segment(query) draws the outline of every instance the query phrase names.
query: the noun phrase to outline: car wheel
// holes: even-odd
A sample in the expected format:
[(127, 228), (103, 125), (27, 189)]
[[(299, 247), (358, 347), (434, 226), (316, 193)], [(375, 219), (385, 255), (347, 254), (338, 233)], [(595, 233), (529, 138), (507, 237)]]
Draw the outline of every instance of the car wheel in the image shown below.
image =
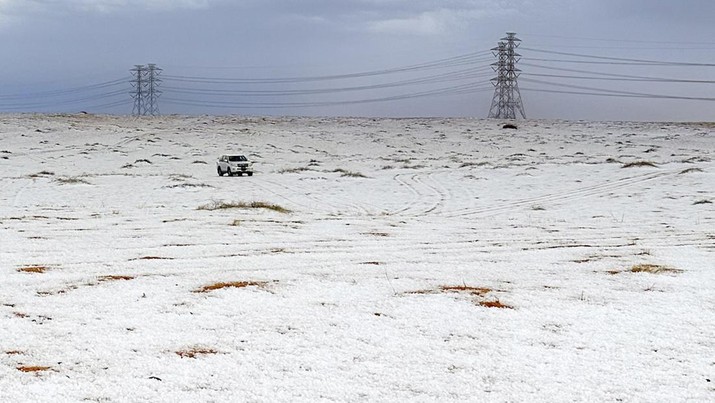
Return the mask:
[(221, 166), (217, 167), (217, 172), (219, 176), (223, 176), (224, 174), (221, 169), (220, 167)]
[(248, 172), (247, 174), (248, 176), (252, 176), (253, 174), (253, 172)]
[(242, 172), (238, 172), (238, 176), (242, 176), (244, 174)]
[(233, 174), (230, 167), (228, 169), (227, 167), (227, 172), (228, 176), (233, 176)]

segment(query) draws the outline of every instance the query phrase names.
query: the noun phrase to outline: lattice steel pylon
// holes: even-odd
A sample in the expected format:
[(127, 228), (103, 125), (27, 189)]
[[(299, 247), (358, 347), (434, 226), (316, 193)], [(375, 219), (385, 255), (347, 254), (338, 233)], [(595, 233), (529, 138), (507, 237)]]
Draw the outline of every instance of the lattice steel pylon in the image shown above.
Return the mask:
[(154, 64), (148, 64), (147, 66), (141, 65), (137, 65), (131, 70), (133, 78), (131, 82), (132, 90), (131, 96), (134, 100), (132, 116), (144, 116), (148, 115), (155, 116), (159, 115), (158, 98), (161, 94), (158, 88), (161, 81), (159, 77), (162, 70)]
[(516, 51), (521, 40), (517, 38), (515, 33), (508, 32), (506, 37), (500, 39), (497, 47), (491, 49), (495, 57), (497, 57), (497, 62), (491, 64), (493, 69), (498, 76), (491, 80), (495, 88), (494, 95), (489, 112), (488, 118), (509, 119), (516, 119), (516, 112), (518, 111), (522, 118), (526, 118), (521, 97), (518, 86), (517, 80), (520, 71), (516, 66), (520, 56)]
[(144, 107), (146, 79), (146, 68), (142, 65), (136, 65), (131, 71), (133, 78), (131, 82), (132, 90), (131, 96), (134, 100), (134, 103), (132, 111), (132, 116), (139, 116), (144, 114), (145, 107)]
[(147, 99), (145, 103), (146, 114), (153, 116), (159, 115), (158, 98), (161, 94), (158, 88), (161, 81), (159, 77), (162, 70), (154, 64), (148, 64), (147, 73), (147, 80), (148, 78), (146, 97)]

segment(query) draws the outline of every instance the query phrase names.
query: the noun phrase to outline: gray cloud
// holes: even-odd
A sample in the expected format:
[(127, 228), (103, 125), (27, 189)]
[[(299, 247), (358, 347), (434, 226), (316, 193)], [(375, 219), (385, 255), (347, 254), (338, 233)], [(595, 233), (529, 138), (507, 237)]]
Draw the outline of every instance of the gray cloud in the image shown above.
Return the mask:
[(588, 7), (590, 13), (610, 18), (627, 19), (638, 19), (647, 21), (687, 23), (691, 24), (712, 23), (712, 18), (715, 14), (715, 3), (711, 0), (681, 0), (677, 1), (669, 0), (603, 0), (599, 1), (590, 1)]
[[(713, 45), (691, 45), (706, 51), (668, 50), (679, 43), (711, 41), (715, 30), (706, 19), (715, 13), (715, 2), (703, 0), (666, 1), (650, 0), (440, 0), (240, 0), (0, 0), (0, 30), (13, 40), (0, 43), (4, 59), (14, 62), (0, 64), (0, 84), (9, 92), (95, 82), (126, 75), (133, 64), (154, 62), (165, 68), (165, 74), (237, 77), (259, 77), (334, 74), (408, 65), (492, 48), (505, 31), (516, 30), (526, 47), (624, 57), (709, 61)], [(712, 106), (706, 103), (668, 102), (649, 103), (663, 109), (642, 106), (645, 101), (611, 98), (591, 98), (528, 92), (523, 94), (530, 116), (580, 118), (596, 117), (631, 118), (674, 115), (706, 119)], [(267, 111), (273, 113), (424, 115), (485, 115), (492, 97), (489, 91), (461, 96), (417, 99), (405, 102), (358, 105), (325, 109)], [(662, 75), (685, 77), (707, 74), (693, 69), (649, 71), (643, 68), (603, 65), (588, 68), (624, 74)], [(711, 86), (667, 88), (670, 91), (707, 96)], [(651, 85), (632, 84), (633, 90), (656, 91)], [(588, 83), (603, 86), (613, 83)], [(175, 111), (190, 112), (190, 107)]]
[(111, 12), (126, 7), (131, 7), (137, 9), (144, 9), (167, 10), (179, 8), (200, 8), (207, 7), (211, 4), (217, 2), (217, 0), (0, 0), (0, 11), (9, 10), (19, 14), (50, 10), (52, 11), (61, 10), (76, 10), (90, 12)]

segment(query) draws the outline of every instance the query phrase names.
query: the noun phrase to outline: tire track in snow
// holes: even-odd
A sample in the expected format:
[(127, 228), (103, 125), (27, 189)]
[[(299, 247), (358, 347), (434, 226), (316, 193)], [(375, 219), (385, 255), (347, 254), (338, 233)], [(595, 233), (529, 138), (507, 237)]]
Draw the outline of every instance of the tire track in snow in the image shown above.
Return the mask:
[[(293, 256), (300, 257), (306, 267), (315, 266), (314, 258), (304, 261), (304, 257), (319, 258), (321, 267), (342, 267), (348, 262), (355, 264), (371, 260), (375, 256), (390, 256), (384, 263), (388, 263), (391, 259), (396, 262), (409, 263), (407, 257), (411, 257), (416, 261), (423, 261), (426, 256), (449, 256), (451, 262), (473, 263), (476, 255), (487, 258), (486, 254), (496, 253), (510, 255), (516, 252), (564, 249), (574, 249), (590, 251), (594, 261), (615, 256), (598, 256), (607, 253), (622, 253), (621, 258), (634, 258), (636, 251), (655, 246), (669, 247), (694, 246), (709, 250), (715, 249), (715, 242), (685, 242), (685, 238), (674, 242), (674, 239), (657, 239), (640, 238), (636, 241), (630, 241), (628, 237), (613, 236), (603, 239), (594, 234), (592, 238), (570, 239), (555, 238), (535, 240), (531, 238), (515, 239), (495, 239), (448, 241), (432, 241), (375, 239), (331, 241), (320, 242), (307, 241), (299, 245), (292, 241), (290, 248), (278, 251), (276, 243), (245, 243), (245, 248), (238, 251), (234, 250), (235, 245), (229, 243), (211, 244), (198, 244), (191, 247), (201, 253), (193, 253), (189, 256), (168, 256), (172, 265), (216, 259), (255, 258), (266, 256), (278, 259)], [(125, 259), (117, 259), (113, 262), (105, 260), (71, 262), (65, 261), (63, 265), (114, 265), (131, 264)], [(138, 255), (155, 255), (160, 251), (155, 248), (135, 249)], [(206, 252), (207, 247), (213, 245), (225, 247), (225, 251)], [(133, 269), (139, 263), (135, 262), (130, 265)], [(193, 266), (185, 272), (196, 271)], [(573, 258), (578, 258), (579, 254), (574, 254)]]
[(438, 180), (434, 178), (437, 173), (441, 174), (446, 172), (448, 177), (450, 172), (444, 171), (440, 172), (430, 172), (426, 177), (427, 181), (432, 182), (432, 185), (428, 184), (424, 184), (430, 189), (437, 194), (439, 194), (439, 201), (436, 203), (429, 209), (424, 212), (426, 214), (433, 213), (438, 213), (443, 210), (446, 206), (447, 202), (452, 199), (453, 195), (452, 191), (441, 184), (442, 183)]
[[(656, 228), (641, 228), (634, 232), (629, 229), (604, 228), (581, 229), (578, 237), (553, 234), (528, 234), (502, 235), (495, 237), (491, 229), (481, 232), (477, 231), (460, 233), (456, 240), (428, 239), (418, 233), (410, 233), (381, 238), (367, 238), (354, 234), (345, 238), (333, 239), (303, 239), (299, 232), (289, 232), (283, 233), (286, 242), (266, 241), (250, 241), (242, 242), (242, 248), (238, 254), (233, 243), (222, 241), (198, 243), (191, 245), (185, 245), (176, 249), (172, 246), (159, 242), (155, 245), (140, 247), (132, 246), (114, 248), (118, 250), (136, 251), (135, 255), (166, 255), (178, 260), (185, 259), (162, 251), (171, 250), (175, 252), (195, 249), (202, 251), (190, 259), (238, 256), (257, 256), (287, 245), (289, 253), (298, 254), (319, 254), (334, 253), (363, 255), (368, 254), (383, 254), (387, 251), (402, 253), (456, 252), (463, 251), (468, 253), (483, 250), (533, 250), (581, 247), (588, 248), (606, 248), (629, 247), (640, 248), (654, 246), (663, 246), (690, 245), (711, 249), (715, 247), (715, 240), (709, 239), (696, 231), (686, 232), (664, 233)], [(219, 250), (226, 248), (225, 253)]]
[(12, 205), (13, 207), (17, 207), (20, 199), (22, 195), (30, 185), (32, 185), (34, 181), (31, 179), (23, 179), (28, 182), (26, 183), (18, 189), (13, 198), (13, 202)]
[[(406, 202), (402, 208), (388, 212), (388, 215), (401, 215), (410, 210), (417, 205), (417, 201), (420, 197), (420, 194), (413, 185), (402, 179), (405, 174), (399, 173), (393, 176), (393, 180), (397, 182), (401, 187), (406, 187), (410, 193), (414, 196), (410, 201)], [(412, 175), (414, 178), (415, 174)]]
[(672, 171), (670, 172), (659, 172), (624, 178), (595, 185), (583, 187), (567, 193), (548, 194), (530, 198), (526, 198), (494, 206), (487, 206), (480, 208), (469, 208), (453, 211), (443, 214), (444, 217), (452, 218), (478, 216), (487, 216), (511, 211), (534, 204), (564, 202), (576, 200), (583, 198), (596, 196), (605, 194), (612, 191), (630, 187), (663, 177), (677, 175), (679, 171)]
[[(285, 195), (285, 192), (280, 192), (270, 187), (265, 184), (271, 182), (264, 180), (260, 182), (258, 181), (250, 181), (251, 186), (254, 186), (278, 197), (284, 200), (309, 212), (312, 211), (314, 206), (305, 203), (299, 202), (292, 198)], [(290, 194), (295, 195), (295, 192)]]
[[(442, 194), (438, 190), (433, 187), (429, 185), (424, 183), (422, 179), (422, 175), (417, 174), (413, 176), (413, 180), (419, 185), (423, 188), (428, 190), (428, 192), (422, 193), (422, 197), (429, 196), (432, 200), (424, 208), (417, 212), (416, 215), (421, 216), (428, 215), (434, 211), (443, 203), (444, 199)], [(433, 196), (437, 196), (436, 198)]]
[[(271, 180), (264, 179), (260, 181), (250, 182), (255, 186), (283, 199), (309, 212), (339, 215), (345, 217), (352, 215), (359, 216), (372, 215), (371, 211), (363, 205), (349, 201), (346, 198), (333, 196), (321, 198), (281, 183)], [(295, 196), (307, 199), (311, 203), (296, 201)], [(338, 203), (330, 202), (337, 199)], [(285, 196), (290, 194), (291, 197)]]
[[(369, 215), (369, 210), (363, 206), (353, 202), (343, 197), (333, 195), (328, 198), (321, 198), (302, 192), (295, 188), (284, 184), (269, 180), (266, 180), (262, 183), (269, 183), (275, 187), (283, 189), (292, 194), (302, 194), (302, 196), (318, 204), (318, 206), (326, 206), (334, 209), (336, 213), (340, 213), (346, 210), (351, 211), (357, 211), (359, 215)], [(338, 201), (338, 203), (327, 201), (329, 200)], [(315, 204), (311, 207), (314, 208)]]
[[(388, 215), (413, 217), (424, 216), (430, 214), (444, 205), (450, 194), (445, 188), (439, 189), (437, 187), (424, 182), (422, 177), (426, 176), (419, 173), (409, 175), (409, 179), (405, 180), (400, 178), (405, 174), (397, 174), (392, 178), (402, 186), (406, 187), (415, 197), (402, 208), (389, 212)], [(417, 202), (428, 198), (431, 200), (422, 203)], [(428, 179), (432, 174), (427, 174)]]

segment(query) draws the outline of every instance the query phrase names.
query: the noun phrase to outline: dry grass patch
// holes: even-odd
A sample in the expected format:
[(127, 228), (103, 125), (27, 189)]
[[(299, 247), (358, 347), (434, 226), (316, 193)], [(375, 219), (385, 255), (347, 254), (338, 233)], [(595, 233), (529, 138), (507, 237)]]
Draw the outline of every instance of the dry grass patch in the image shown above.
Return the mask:
[(285, 168), (278, 171), (278, 173), (282, 174), (289, 173), (298, 173), (306, 171), (312, 171), (314, 170), (308, 167), (297, 167), (295, 168)]
[(436, 290), (428, 289), (422, 289), (424, 290), (408, 291), (407, 290), (406, 294), (414, 294), (419, 295), (434, 294), (438, 292)]
[(4, 354), (9, 355), (22, 355), (26, 354), (22, 351), (18, 350), (9, 350), (4, 352), (6, 353)]
[(629, 269), (627, 271), (635, 273), (650, 273), (654, 274), (669, 273), (681, 273), (682, 270), (666, 266), (653, 264), (638, 264), (633, 266)]
[(138, 258), (132, 259), (130, 260), (172, 260), (173, 258), (158, 256), (143, 256)]
[(99, 276), (98, 281), (102, 282), (111, 281), (126, 281), (135, 279), (135, 277), (134, 276), (124, 275), (107, 275), (103, 276)]
[(612, 270), (607, 270), (606, 273), (611, 275), (615, 275), (628, 272), (633, 273), (649, 273), (653, 274), (676, 273), (682, 273), (683, 270), (678, 269), (667, 266), (654, 264), (637, 264), (626, 269), (620, 270), (616, 269)]
[(35, 178), (43, 176), (52, 176), (56, 173), (49, 171), (44, 170), (37, 173), (31, 174), (28, 176), (31, 178)]
[(219, 282), (203, 286), (193, 292), (198, 293), (204, 293), (221, 289), (228, 288), (243, 288), (251, 286), (262, 288), (268, 283), (259, 281), (235, 281), (233, 282)]
[(340, 168), (339, 168), (334, 170), (331, 172), (337, 173), (341, 173), (342, 178), (343, 177), (352, 177), (360, 178), (364, 178), (368, 177), (359, 172), (350, 171)]
[(487, 287), (476, 287), (465, 285), (456, 285), (454, 286), (444, 285), (437, 288), (438, 289), (433, 289), (421, 290), (409, 292), (409, 294), (425, 294), (448, 293), (462, 293), (482, 297), (491, 292), (495, 290)]
[(689, 168), (680, 172), (679, 174), (684, 174), (696, 172), (703, 172), (703, 170), (699, 168)]
[(622, 165), (622, 168), (641, 167), (657, 167), (657, 166), (654, 162), (648, 161), (637, 161), (628, 163)]
[(51, 370), (52, 368), (48, 366), (17, 366), (16, 369), (22, 372), (29, 373), (34, 373)]
[(457, 293), (470, 296), (471, 297), (475, 297), (473, 301), (476, 305), (491, 308), (498, 308), (515, 309), (511, 306), (503, 303), (497, 299), (493, 300), (485, 300), (486, 295), (496, 290), (486, 287), (475, 287), (464, 284), (462, 285), (453, 285), (455, 286), (446, 285), (440, 286), (436, 289), (430, 289), (408, 292), (408, 294), (415, 294), (422, 295), (429, 294), (452, 293)]
[(65, 290), (62, 290), (58, 291), (38, 291), (35, 293), (39, 296), (49, 296), (63, 293), (67, 292)]
[(210, 211), (217, 210), (238, 208), (239, 209), (266, 209), (281, 213), (289, 213), (292, 211), (279, 205), (260, 201), (246, 202), (235, 202), (213, 201), (212, 202), (198, 207), (197, 209)]
[(488, 162), (483, 161), (481, 162), (464, 162), (458, 167), (461, 168), (476, 166), (479, 167), (481, 166), (488, 165)]
[(498, 300), (493, 300), (495, 301), (480, 301), (478, 304), (481, 306), (489, 308), (496, 308), (513, 309), (513, 307), (508, 305), (504, 304)]
[(206, 184), (202, 183), (179, 183), (181, 184), (176, 184), (164, 186), (164, 188), (174, 189), (177, 188), (213, 188), (213, 186), (211, 185)]
[(42, 266), (37, 265), (33, 266), (29, 266), (23, 267), (17, 269), (18, 272), (35, 273), (45, 273), (45, 272), (50, 269), (46, 266)]
[(61, 184), (91, 184), (90, 182), (82, 178), (76, 177), (63, 177), (59, 178), (56, 178), (55, 181)]
[(446, 292), (456, 292), (467, 293), (473, 295), (483, 296), (492, 291), (492, 289), (484, 287), (475, 287), (463, 285), (457, 286), (440, 286), (439, 289)]
[(199, 347), (193, 347), (185, 349), (174, 352), (182, 358), (196, 358), (196, 356), (215, 354), (219, 352), (211, 348)]

